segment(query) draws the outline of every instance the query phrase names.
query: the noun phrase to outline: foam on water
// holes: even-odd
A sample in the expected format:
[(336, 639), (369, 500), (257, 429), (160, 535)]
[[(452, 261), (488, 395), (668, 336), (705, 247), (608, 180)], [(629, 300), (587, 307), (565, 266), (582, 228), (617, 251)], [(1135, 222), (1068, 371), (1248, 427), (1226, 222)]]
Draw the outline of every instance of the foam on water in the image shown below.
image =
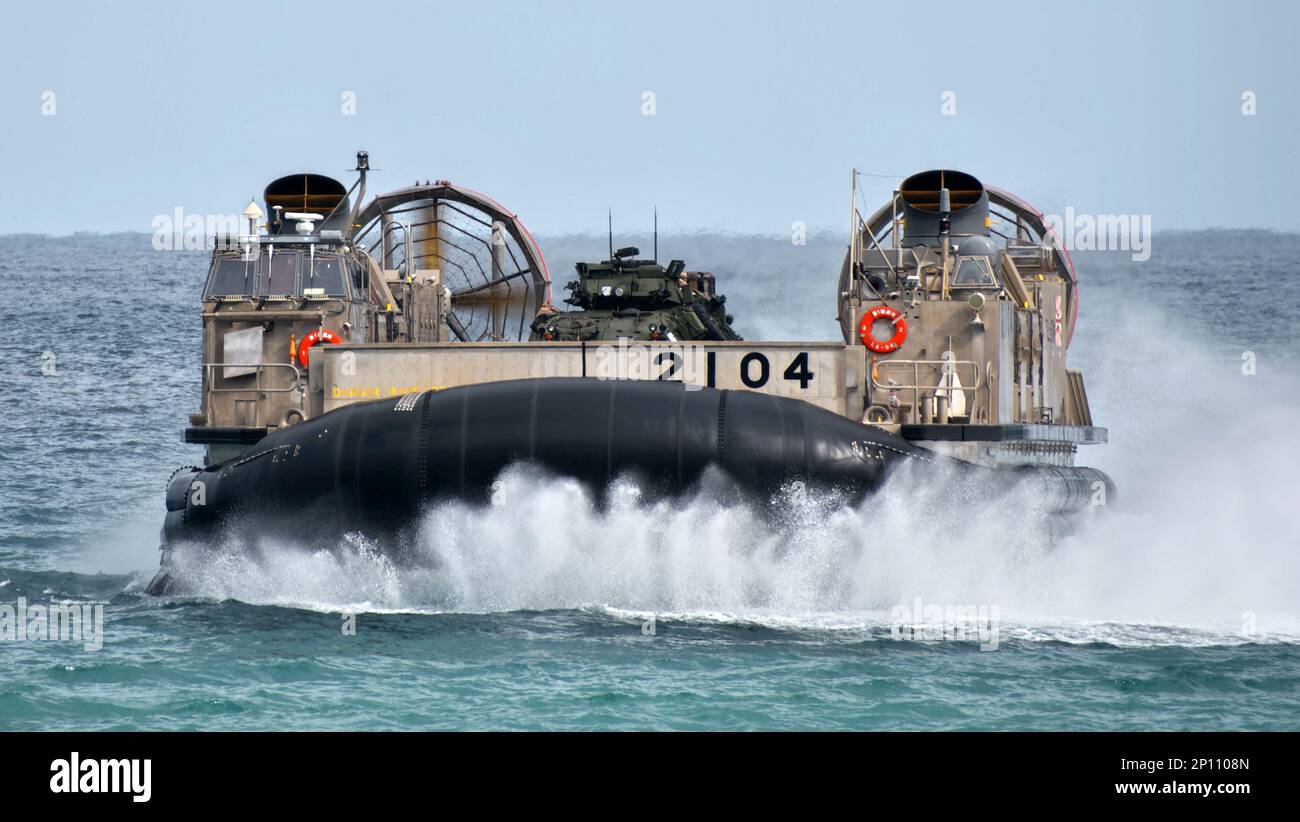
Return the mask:
[(774, 627), (857, 631), (888, 625), (891, 608), (920, 599), (929, 604), (995, 605), (1016, 636), (1036, 640), (1172, 643), (1296, 638), (1300, 633), (1287, 609), (1296, 601), (1297, 561), (1285, 534), (1291, 511), (1282, 504), (1284, 489), (1261, 481), (1261, 475), (1285, 476), (1295, 456), (1277, 444), (1225, 442), (1239, 457), (1219, 464), (1213, 479), (1199, 479), (1204, 457), (1192, 450), (1170, 450), (1163, 480), (1121, 489), (1122, 499), (1096, 514), (1084, 514), (1080, 530), (1052, 546), (1046, 517), (1026, 513), (1015, 494), (990, 505), (979, 487), (924, 471), (899, 473), (881, 492), (856, 507), (811, 498), (781, 500), (778, 518), (757, 503), (727, 502), (704, 493), (679, 501), (643, 502), (634, 485), (619, 483), (606, 506), (598, 506), (577, 483), (514, 469), (504, 476), (497, 505), (443, 504), (425, 514), (420, 532), (421, 566), (399, 568), (355, 534), (325, 551), (287, 545), (229, 546), (181, 569), (197, 595), (326, 610), (486, 613), (595, 607), (665, 619), (748, 622)]

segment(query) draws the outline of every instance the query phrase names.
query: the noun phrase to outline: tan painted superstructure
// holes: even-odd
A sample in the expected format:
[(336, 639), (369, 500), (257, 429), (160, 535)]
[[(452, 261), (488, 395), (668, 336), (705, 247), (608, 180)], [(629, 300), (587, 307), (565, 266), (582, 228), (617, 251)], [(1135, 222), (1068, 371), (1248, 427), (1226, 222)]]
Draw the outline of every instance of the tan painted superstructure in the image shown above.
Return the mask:
[[(296, 291), (282, 298), (251, 287), (242, 295), (205, 292), (203, 402), (186, 439), (209, 444), (209, 462), (228, 458), (272, 430), (358, 402), (478, 383), (540, 377), (679, 380), (692, 385), (790, 396), (967, 460), (997, 464), (1071, 465), (1077, 444), (1105, 442), (1105, 430), (1093, 426), (1081, 375), (1065, 363), (1079, 293), (1068, 257), (1029, 205), (957, 172), (931, 172), (908, 179), (887, 205), (865, 220), (854, 207), (852, 241), (840, 273), (837, 303), (845, 342), (525, 342), (532, 316), (517, 307), (512, 282), (531, 276), (533, 309), (545, 302), (535, 291), (549, 291), (543, 259), (513, 216), (485, 197), (475, 202), (494, 211), (483, 225), (481, 277), (452, 289), (446, 275), (457, 247), (467, 242), (440, 209), (475, 196), (441, 181), (379, 197), (342, 237), (315, 245), (320, 252), (353, 262), (340, 294), (316, 294), (303, 288), (309, 246), (300, 238), (256, 237), (258, 246), (286, 244), (287, 252), (301, 254)], [(889, 306), (906, 321), (907, 335), (894, 351), (869, 351), (860, 332), (863, 315), (877, 306)], [(311, 347), (308, 368), (301, 367), (296, 346), (312, 331), (332, 331), (341, 342)], [(897, 328), (869, 326), (867, 340), (886, 340)], [(263, 276), (272, 277), (274, 263), (263, 262)]]

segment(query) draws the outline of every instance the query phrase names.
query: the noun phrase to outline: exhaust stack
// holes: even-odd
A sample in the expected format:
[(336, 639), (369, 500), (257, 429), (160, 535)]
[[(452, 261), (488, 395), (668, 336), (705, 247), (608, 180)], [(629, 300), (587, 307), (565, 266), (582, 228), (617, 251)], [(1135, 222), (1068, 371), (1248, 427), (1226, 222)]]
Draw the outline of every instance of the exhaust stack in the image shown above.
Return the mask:
[(987, 191), (979, 180), (965, 172), (946, 170), (933, 170), (915, 174), (903, 181), (900, 187), (900, 193), (905, 221), (902, 246), (939, 245), (941, 235), (962, 236), (989, 236), (989, 200)]
[(273, 215), (268, 229), (271, 234), (293, 233), (295, 220), (285, 218), (286, 213), (318, 215), (321, 219), (320, 230), (345, 229), (350, 213), (347, 190), (341, 182), (327, 176), (310, 173), (302, 173), (282, 177), (270, 183), (263, 191), (267, 212)]

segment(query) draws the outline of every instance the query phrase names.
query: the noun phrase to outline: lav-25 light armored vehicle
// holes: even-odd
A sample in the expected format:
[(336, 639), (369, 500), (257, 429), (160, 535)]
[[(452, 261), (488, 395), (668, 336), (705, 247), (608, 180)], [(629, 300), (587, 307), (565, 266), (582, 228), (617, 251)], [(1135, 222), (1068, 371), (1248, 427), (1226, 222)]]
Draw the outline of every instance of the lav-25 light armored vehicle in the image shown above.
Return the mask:
[[(793, 481), (864, 501), (901, 465), (971, 476), (989, 496), (1029, 481), (1042, 490), (1035, 504), (1064, 518), (1105, 500), (1114, 488), (1104, 473), (1073, 464), (1078, 446), (1106, 441), (1106, 430), (1093, 426), (1082, 377), (1064, 362), (1078, 307), (1078, 285), (1069, 257), (1032, 206), (958, 171), (925, 172), (906, 179), (887, 204), (865, 219), (853, 208), (853, 229), (836, 291), (844, 342), (771, 342), (667, 337), (668, 320), (619, 326), (620, 318), (590, 301), (571, 327), (557, 323), (545, 261), (517, 218), (490, 198), (444, 181), (405, 188), (362, 204), (367, 164), (361, 154), (355, 206), (341, 184), (311, 174), (272, 182), (264, 197), (272, 219), (242, 235), (217, 248), (204, 290), (202, 404), (185, 437), (208, 447), (204, 465), (176, 471), (167, 488), (162, 567), (150, 591), (183, 590), (188, 564), (218, 543), (252, 545), (273, 534), (311, 549), (352, 545), (341, 536), (360, 533), (396, 556), (419, 556), (416, 527), (439, 499), (486, 501), (500, 471), (516, 463), (579, 479), (598, 491), (620, 475), (634, 476), (647, 496), (690, 492), (707, 476), (720, 476), (764, 506)], [(678, 268), (629, 262), (636, 254), (611, 255), (608, 272), (587, 269), (582, 290), (637, 269), (666, 282)], [(713, 291), (697, 286), (656, 310), (679, 312)]]
[(639, 248), (626, 247), (610, 253), (610, 259), (600, 263), (578, 262), (575, 267), (579, 278), (565, 285), (571, 295), (564, 301), (579, 310), (560, 312), (544, 307), (532, 325), (532, 340), (561, 341), (634, 339), (654, 341), (729, 340), (743, 339), (731, 328), (733, 318), (725, 312), (725, 295), (717, 294), (714, 276), (706, 272), (686, 272), (683, 260), (672, 260), (666, 268), (654, 260), (638, 260)]

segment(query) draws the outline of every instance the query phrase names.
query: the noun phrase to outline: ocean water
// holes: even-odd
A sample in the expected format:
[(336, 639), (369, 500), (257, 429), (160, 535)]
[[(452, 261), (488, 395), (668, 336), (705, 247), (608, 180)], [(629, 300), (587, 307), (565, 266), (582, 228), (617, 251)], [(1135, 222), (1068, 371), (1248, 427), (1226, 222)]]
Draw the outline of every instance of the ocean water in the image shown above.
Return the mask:
[[(1139, 264), (1120, 252), (1079, 255), (1084, 303), (1069, 360), (1084, 371), (1096, 421), (1110, 428), (1111, 443), (1079, 455), (1115, 477), (1120, 498), (1059, 544), (1048, 545), (1037, 522), (983, 506), (972, 490), (903, 475), (862, 507), (810, 498), (775, 522), (749, 506), (702, 498), (650, 504), (625, 485), (600, 509), (575, 485), (511, 471), (504, 506), (447, 505), (425, 514), (420, 534), (437, 571), (394, 568), (359, 539), (332, 546), (265, 545), (255, 558), (232, 547), (194, 569), (195, 595), (154, 599), (141, 590), (156, 567), (163, 487), (172, 470), (202, 457), (178, 437), (198, 399), (200, 253), (154, 252), (147, 235), (0, 238), (0, 603), (102, 603), (106, 619), (101, 649), (60, 641), (0, 641), (0, 729), (1300, 729), (1300, 532), (1297, 528), (1300, 384), (1300, 236), (1253, 232), (1157, 234), (1151, 260)], [(781, 239), (698, 235), (660, 238), (661, 252), (715, 273), (744, 336), (771, 339), (837, 339), (833, 301), (842, 244), (830, 235), (798, 248)], [(891, 634), (895, 605), (921, 603), (997, 607), (998, 641), (897, 639)], [(578, 258), (602, 252), (604, 237), (541, 238), (558, 285)]]

